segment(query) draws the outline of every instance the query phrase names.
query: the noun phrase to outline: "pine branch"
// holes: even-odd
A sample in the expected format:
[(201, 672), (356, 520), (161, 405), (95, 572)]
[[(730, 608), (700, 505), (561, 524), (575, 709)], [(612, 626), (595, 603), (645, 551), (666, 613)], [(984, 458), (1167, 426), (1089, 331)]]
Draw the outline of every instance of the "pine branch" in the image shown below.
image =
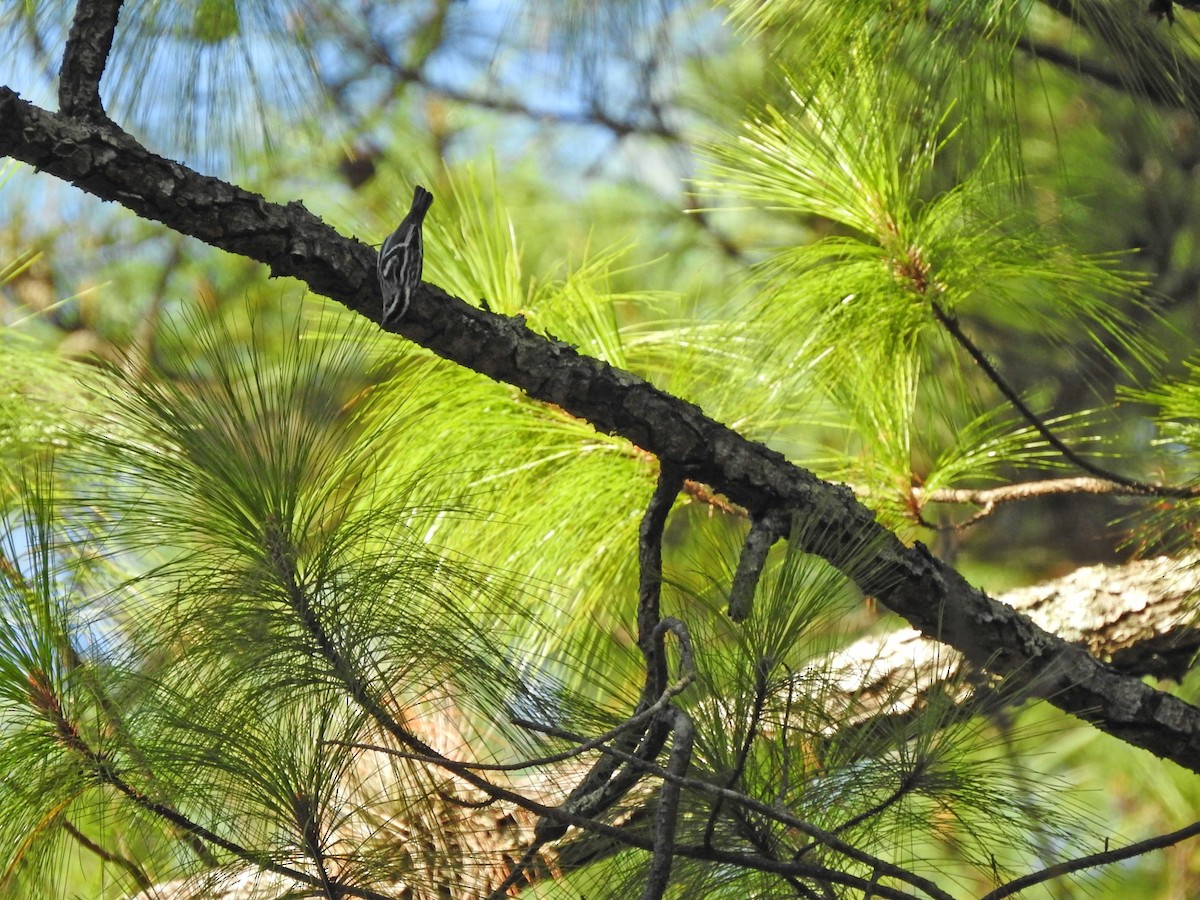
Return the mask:
[[(190, 818), (170, 804), (150, 797), (126, 780), (112, 759), (90, 745), (81, 734), (76, 724), (64, 714), (61, 702), (49, 680), (42, 675), (30, 678), (29, 702), (52, 728), (57, 743), (81, 768), (94, 784), (111, 788), (148, 814), (208, 844), (218, 847), (251, 866), (285, 876), (301, 884), (320, 887), (320, 881), (300, 870), (275, 861), (268, 856), (222, 836)], [(337, 883), (338, 895), (358, 897), (364, 900), (389, 900), (384, 894), (368, 889)]]
[[(949, 900), (949, 896), (932, 881), (868, 853), (843, 840), (836, 835), (792, 814), (782, 804), (767, 804), (743, 793), (702, 780), (686, 776), (610, 746), (603, 751), (639, 769), (645, 774), (688, 790), (720, 799), (730, 806), (774, 821), (810, 838), (835, 853), (872, 868), (877, 872), (911, 885), (932, 897)], [(786, 876), (814, 878), (861, 888), (869, 886), (867, 881), (827, 867), (811, 865), (795, 860), (781, 860), (769, 854), (755, 855), (723, 850), (704, 844), (695, 846), (681, 845), (674, 848), (677, 856), (725, 863)], [(573, 741), (583, 741), (583, 736), (557, 728), (539, 727), (542, 732)], [(653, 850), (653, 842), (632, 836), (622, 841), (630, 846)], [(880, 897), (911, 896), (892, 890), (879, 893)], [(594, 826), (591, 830), (604, 834), (611, 826)]]
[(1025, 889), (1077, 871), (1115, 863), (1169, 847), (1200, 834), (1200, 822), (1195, 822), (1178, 830), (1131, 844), (1125, 847), (1099, 852), (1047, 867), (1039, 871), (1014, 880), (1003, 886), (984, 895), (980, 900), (1001, 900)]
[[(1118, 90), (1124, 90), (1127, 86), (1126, 82), (1113, 70), (1078, 54), (1072, 54), (1053, 44), (1034, 40), (1024, 35), (1019, 35), (1016, 41), (1017, 48), (1035, 60), (1048, 62), (1072, 74), (1082, 74), (1107, 87)], [(1169, 96), (1151, 98), (1161, 103), (1177, 106), (1176, 98)]]
[[(1190, 602), (1200, 591), (1200, 568), (1194, 560), (1161, 558), (1118, 566), (1083, 567), (1065, 577), (1001, 594), (998, 600), (1031, 618), (1038, 625), (1057, 634), (1132, 677), (1181, 678), (1191, 667), (1200, 644), (1200, 630), (1196, 626)], [(846, 728), (865, 726), (884, 715), (906, 718), (919, 713), (923, 698), (947, 690), (956, 702), (968, 703), (973, 687), (962, 680), (961, 659), (913, 628), (858, 640), (820, 663), (819, 669), (846, 686), (844, 695), (830, 695), (830, 700), (845, 707), (830, 714)], [(1015, 693), (999, 699), (1020, 702), (1024, 697)], [(793, 681), (803, 683), (803, 674)]]
[[(1123, 71), (1104, 65), (1098, 61), (1063, 49), (1059, 46), (1020, 35), (1016, 40), (1016, 47), (1033, 59), (1047, 62), (1073, 75), (1082, 75), (1105, 87), (1148, 100), (1160, 106), (1176, 109), (1187, 109), (1188, 105), (1180, 92), (1172, 87), (1173, 80), (1149, 77), (1139, 70)], [(1044, 3), (1061, 15), (1081, 24), (1111, 45), (1113, 39), (1112, 35), (1096, 29), (1093, 18), (1079, 15), (1073, 5), (1065, 0)], [(1172, 63), (1180, 72), (1180, 80), (1186, 84), (1200, 84), (1200, 73), (1193, 62), (1176, 54), (1172, 54)], [(1167, 43), (1154, 34), (1155, 45), (1142, 53), (1148, 56), (1158, 53), (1169, 54)]]
[(694, 728), (690, 717), (682, 710), (671, 708), (666, 711), (667, 719), (673, 734), (673, 745), (669, 759), (667, 771), (676, 778), (664, 781), (660, 794), (654, 832), (654, 847), (650, 869), (642, 896), (643, 900), (661, 900), (668, 886), (674, 853), (681, 789), (678, 779), (686, 775), (692, 752), (694, 737)]
[[(655, 388), (640, 379), (531, 331), (523, 322), (479, 310), (431, 285), (421, 284), (396, 332), (449, 360), (525, 391), (679, 466), (687, 478), (706, 483), (756, 515), (780, 508), (802, 515), (812, 525), (809, 549), (841, 568), (863, 589), (926, 633), (960, 650), (973, 664), (1010, 678), (1024, 689), (1130, 743), (1200, 773), (1200, 708), (1117, 672), (971, 587), (957, 571), (936, 559), (921, 545), (906, 547), (843, 487), (832, 485), (704, 415), (699, 408)], [(296, 202), (283, 206), (150, 153), (124, 132), (50, 113), (23, 100), (9, 88), (0, 88), (0, 153), (28, 162), (101, 198), (116, 201), (138, 214), (218, 247), (267, 264), (274, 275), (298, 277), (314, 290), (377, 322), (382, 302), (375, 276), (376, 252), (361, 242), (342, 237)], [(871, 545), (868, 557), (853, 550)]]
[(65, 47), (60, 73), (59, 92), (59, 105), (63, 114), (112, 125), (105, 112), (99, 92), (99, 85), (109, 57), (123, 0), (79, 0)]
[[(623, 727), (616, 747), (627, 752), (636, 746), (635, 759), (648, 762), (657, 758), (669, 730), (675, 730), (676, 743), (672, 755), (673, 764), (680, 765), (675, 752), (685, 750), (684, 769), (691, 754), (692, 730), (690, 721), (668, 704), (673, 696), (694, 677), (690, 640), (682, 623), (660, 617), (662, 575), (662, 540), (666, 522), (683, 482), (682, 472), (670, 462), (664, 462), (639, 530), (638, 643), (645, 661), (646, 675), (641, 698), (630, 722), (645, 718), (650, 709), (655, 711), (637, 731)], [(591, 818), (600, 814), (629, 793), (643, 773), (638, 767), (627, 763), (623, 771), (618, 771), (620, 763), (616, 756), (605, 753), (577, 784), (559, 808)], [(665, 823), (660, 816), (654, 847), (652, 868), (644, 897), (660, 897), (669, 875), (675, 822)], [(504, 887), (514, 883), (525, 861), (531, 858), (546, 842), (560, 839), (567, 829), (559, 822), (545, 817), (536, 827), (533, 844), (506, 879)], [(667, 631), (675, 632), (681, 643), (683, 676), (676, 685), (668, 685), (664, 638)], [(677, 791), (663, 803), (678, 803)]]
[(103, 861), (114, 865), (124, 870), (142, 891), (150, 889), (153, 883), (138, 864), (124, 855), (107, 849), (85, 835), (68, 819), (64, 816), (59, 823), (63, 830), (82, 846)]
[(1200, 68), (1180, 54), (1149, 14), (1148, 7), (1138, 3), (1112, 4), (1095, 0), (1042, 0), (1043, 4), (1077, 25), (1106, 46), (1117, 59), (1121, 69), (1118, 76), (1123, 80), (1129, 93), (1147, 98), (1159, 104), (1173, 106), (1195, 113), (1200, 99)]
[(1146, 482), (1111, 472), (1083, 457), (1059, 438), (1049, 427), (1022, 399), (1019, 394), (1004, 378), (979, 347), (966, 335), (956, 317), (942, 309), (935, 301), (930, 305), (936, 319), (959, 345), (964, 349), (988, 379), (1039, 434), (1066, 459), (1077, 467), (1095, 477), (1121, 486), (1133, 493), (1163, 497), (1183, 498), (1196, 496), (1200, 492), (1199, 488), (1184, 488)]
[(790, 517), (772, 510), (765, 515), (753, 518), (730, 587), (727, 616), (734, 622), (744, 621), (751, 613), (753, 598), (770, 549), (778, 539), (786, 535), (790, 525)]

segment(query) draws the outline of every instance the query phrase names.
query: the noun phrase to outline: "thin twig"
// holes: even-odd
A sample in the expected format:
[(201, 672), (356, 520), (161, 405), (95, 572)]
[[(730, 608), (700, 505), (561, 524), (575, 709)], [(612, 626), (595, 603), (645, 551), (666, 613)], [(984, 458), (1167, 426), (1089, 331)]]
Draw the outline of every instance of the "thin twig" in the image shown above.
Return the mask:
[[(772, 833), (750, 817), (745, 810), (736, 807), (730, 812), (740, 829), (740, 833), (766, 858), (777, 860), (782, 859), (777, 850), (779, 842)], [(781, 874), (781, 876), (798, 896), (820, 900), (820, 896), (793, 874)], [(828, 896), (828, 884), (824, 884), (824, 894)]]
[[(724, 786), (731, 790), (738, 782), (743, 774), (753, 743), (758, 731), (758, 727), (767, 697), (769, 661), (761, 658), (756, 665), (754, 699), (747, 731), (733, 766)], [(718, 797), (711, 810), (704, 834), (704, 845), (711, 846), (716, 824), (722, 808), (723, 798)]]
[(301, 837), (302, 844), (315, 866), (322, 890), (327, 900), (340, 900), (344, 896), (340, 886), (329, 874), (326, 864), (326, 856), (321, 838), (321, 832), (318, 807), (315, 799), (303, 793), (298, 793), (292, 797), (292, 813)]
[(991, 515), (1000, 504), (1047, 496), (1086, 494), (1090, 495), (1145, 496), (1145, 492), (1140, 486), (1132, 487), (1104, 478), (1078, 476), (1009, 484), (987, 489), (943, 488), (927, 491), (915, 485), (911, 490), (913, 498), (919, 503), (966, 504), (978, 506), (979, 510), (963, 521), (944, 526), (929, 522), (920, 516), (920, 524), (936, 530), (963, 531)]
[(76, 841), (103, 861), (116, 865), (125, 870), (135, 882), (141, 891), (147, 891), (153, 886), (153, 882), (136, 863), (121, 854), (108, 850), (86, 836), (64, 816), (59, 821), (59, 826)]
[[(671, 699), (687, 688), (695, 678), (694, 667), (689, 666), (677, 681), (669, 685), (655, 703), (600, 735), (587, 740), (562, 752), (512, 763), (460, 763), (474, 771), (512, 772), (560, 762), (600, 748), (614, 738), (648, 721), (667, 707)], [(383, 753), (398, 758), (428, 762), (434, 761), (426, 754), (407, 751), (366, 742), (331, 740), (322, 742), (327, 745), (366, 750)], [(549, 727), (521, 717), (512, 717), (512, 723), (528, 730), (550, 733)], [(686, 651), (690, 662), (690, 643)], [(674, 623), (670, 618), (663, 623)]]
[(515, 862), (503, 881), (488, 895), (487, 900), (503, 900), (522, 878), (524, 872), (533, 862), (547, 840), (535, 838), (519, 860)]
[[(901, 779), (898, 786), (889, 796), (878, 802), (871, 807), (857, 814), (842, 824), (832, 829), (831, 834), (841, 834), (854, 827), (882, 813), (913, 791), (919, 782), (919, 773), (911, 772)], [(793, 858), (798, 859), (818, 845), (818, 841), (812, 841), (806, 846), (797, 849)]]
[[(662, 537), (671, 508), (683, 484), (683, 469), (674, 463), (661, 460), (659, 477), (639, 529), (639, 572), (637, 620), (638, 642), (645, 660), (646, 674), (642, 694), (633, 716), (616, 730), (623, 749), (636, 749), (635, 757), (645, 760), (655, 759), (665, 741), (667, 729), (659, 719), (659, 711), (648, 714), (654, 707), (664, 708), (668, 701), (667, 667), (660, 610), (662, 575)], [(561, 809), (590, 818), (610, 807), (630, 790), (641, 775), (640, 770), (626, 765), (624, 773), (618, 773), (622, 763), (611, 755), (603, 754), (560, 805)], [(530, 848), (511, 868), (502, 885), (505, 891), (518, 880), (524, 868), (543, 845), (564, 836), (568, 827), (560, 820), (543, 816), (537, 823)], [(635, 732), (630, 722), (646, 723)], [(687, 656), (690, 666), (690, 648)]]
[[(1031, 39), (1025, 35), (1017, 35), (1015, 46), (1033, 59), (1050, 63), (1074, 74), (1087, 76), (1098, 83), (1110, 88), (1127, 92), (1129, 85), (1117, 72), (1077, 53), (1071, 53), (1055, 45)], [(1151, 96), (1148, 92), (1145, 97), (1161, 104), (1179, 107), (1178, 98), (1168, 95)]]
[(1114, 863), (1156, 850), (1165, 848), (1200, 834), (1200, 821), (1172, 832), (1134, 843), (1122, 848), (1100, 852), (1050, 866), (1037, 872), (1023, 876), (985, 895), (981, 900), (998, 900), (1011, 896), (1028, 887), (1081, 870)]
[[(785, 808), (765, 803), (747, 795), (698, 779), (677, 776), (663, 767), (611, 747), (606, 747), (601, 750), (637, 768), (646, 775), (666, 781), (676, 782), (680, 787), (722, 798), (729, 804), (738, 806), (800, 832), (820, 842), (830, 849), (855, 861), (878, 869), (882, 874), (909, 883), (934, 897), (951, 900), (950, 895), (940, 889), (934, 882), (873, 856), (842, 840), (832, 833), (788, 813)], [(812, 875), (814, 870), (810, 867), (764, 857), (764, 864), (752, 864), (751, 868), (783, 874)], [(695, 858), (727, 860), (736, 854), (700, 845), (693, 848), (681, 847), (676, 849), (677, 854)], [(567, 740), (583, 740), (581, 736), (565, 730), (541, 725), (538, 730)]]
[[(264, 870), (270, 871), (311, 887), (322, 887), (320, 880), (305, 872), (277, 862), (264, 853), (256, 852), (223, 837), (187, 817), (173, 807), (150, 798), (124, 780), (109, 761), (85, 742), (73, 725), (59, 711), (42, 706), (41, 711), (53, 724), (61, 744), (84, 763), (98, 783), (110, 786), (145, 811), (215, 846), (220, 847), (239, 859)], [(367, 900), (390, 900), (386, 895), (367, 888), (335, 883), (341, 895), (357, 897)]]
[[(104, 717), (106, 729), (121, 739), (121, 751), (136, 761), (147, 784), (155, 779), (149, 763), (131, 736), (119, 708), (76, 647), (69, 633), (63, 632), (58, 636), (59, 652), (69, 672), (93, 698)], [(199, 838), (190, 833), (184, 832), (177, 837), (208, 867), (216, 868), (220, 863)], [(36, 590), (19, 567), (0, 555), (0, 573), (23, 591), (32, 593)], [(79, 840), (87, 840), (82, 835), (72, 831), (72, 826), (64, 819), (64, 828)], [(127, 869), (119, 856), (111, 860)]]
[(934, 316), (954, 339), (972, 358), (984, 374), (1040, 435), (1068, 460), (1079, 468), (1095, 476), (1123, 486), (1138, 494), (1178, 498), (1194, 497), (1200, 494), (1199, 489), (1171, 487), (1142, 481), (1108, 471), (1084, 458), (1062, 441), (1032, 410), (963, 331), (954, 315), (946, 312), (936, 303), (930, 303)]

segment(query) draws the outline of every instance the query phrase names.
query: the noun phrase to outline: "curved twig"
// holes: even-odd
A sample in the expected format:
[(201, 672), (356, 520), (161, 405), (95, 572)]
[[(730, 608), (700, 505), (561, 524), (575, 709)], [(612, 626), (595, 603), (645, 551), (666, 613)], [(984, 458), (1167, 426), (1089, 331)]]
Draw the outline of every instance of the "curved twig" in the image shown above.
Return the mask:
[(791, 518), (790, 514), (781, 510), (772, 510), (762, 515), (752, 517), (750, 530), (746, 537), (730, 589), (727, 615), (733, 622), (743, 622), (750, 614), (756, 589), (769, 552), (775, 542), (786, 535)]
[(974, 361), (987, 378), (1045, 440), (1074, 465), (1092, 475), (1126, 488), (1134, 493), (1160, 497), (1183, 498), (1200, 496), (1200, 488), (1184, 488), (1161, 485), (1136, 479), (1106, 470), (1083, 457), (1061, 440), (1023, 400), (1014, 388), (1007, 382), (982, 351), (965, 333), (959, 324), (956, 316), (944, 310), (934, 301), (930, 306), (937, 320)]
[(1178, 830), (1131, 844), (1119, 849), (1107, 850), (1050, 866), (1039, 871), (1020, 877), (985, 895), (980, 900), (1000, 900), (1013, 895), (1031, 886), (1081, 870), (1114, 863), (1156, 850), (1165, 848), (1200, 834), (1200, 822), (1195, 822)]

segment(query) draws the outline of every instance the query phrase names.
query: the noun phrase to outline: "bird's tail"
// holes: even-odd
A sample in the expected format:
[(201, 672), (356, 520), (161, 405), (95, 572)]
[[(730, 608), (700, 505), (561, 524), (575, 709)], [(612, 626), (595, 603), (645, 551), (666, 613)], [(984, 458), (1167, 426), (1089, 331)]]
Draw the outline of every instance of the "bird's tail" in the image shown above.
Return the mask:
[(414, 189), (414, 194), (410, 214), (422, 218), (427, 212), (433, 201), (433, 194), (418, 184)]

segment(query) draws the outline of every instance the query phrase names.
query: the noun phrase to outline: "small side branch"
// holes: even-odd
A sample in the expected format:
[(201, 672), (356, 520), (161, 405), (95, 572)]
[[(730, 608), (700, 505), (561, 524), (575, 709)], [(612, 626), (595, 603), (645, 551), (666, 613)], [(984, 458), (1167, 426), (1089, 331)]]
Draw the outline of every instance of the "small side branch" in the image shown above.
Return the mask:
[(63, 830), (82, 846), (103, 861), (117, 866), (127, 872), (141, 891), (148, 891), (153, 887), (153, 883), (141, 868), (132, 860), (120, 854), (105, 848), (85, 835), (64, 816), (59, 822)]
[(1106, 470), (1083, 457), (1061, 440), (1032, 410), (1020, 397), (1016, 390), (1007, 382), (983, 352), (963, 331), (956, 317), (942, 309), (938, 304), (934, 303), (930, 305), (936, 319), (975, 362), (988, 379), (1041, 436), (1067, 460), (1089, 474), (1125, 487), (1138, 494), (1162, 497), (1193, 497), (1197, 495), (1197, 490), (1161, 485), (1132, 478)]
[(656, 819), (654, 848), (650, 869), (642, 896), (643, 900), (660, 900), (666, 892), (673, 860), (681, 787), (680, 779), (685, 778), (693, 747), (694, 728), (690, 717), (682, 710), (671, 708), (663, 714), (673, 732), (673, 745), (668, 761), (667, 770), (673, 777), (663, 782)]
[(1027, 888), (1075, 872), (1104, 865), (1108, 865), (1171, 846), (1184, 840), (1200, 835), (1200, 822), (1196, 822), (1181, 829), (1113, 850), (1107, 850), (1050, 866), (1042, 870), (1016, 879), (984, 896), (981, 900), (997, 900), (1014, 895)]
[(66, 42), (60, 74), (59, 93), (59, 104), (61, 112), (69, 116), (96, 121), (108, 121), (98, 90), (109, 57), (123, 0), (78, 0), (75, 16)]
[[(683, 485), (684, 469), (666, 460), (660, 462), (660, 475), (639, 530), (639, 592), (637, 617), (638, 641), (646, 662), (646, 676), (641, 698), (632, 717), (615, 730), (618, 748), (648, 762), (656, 759), (668, 732), (663, 716), (671, 697), (682, 688), (676, 685), (668, 686), (664, 635), (669, 629), (680, 638), (686, 684), (693, 675), (690, 641), (681, 622), (661, 619), (662, 538), (672, 505)], [(642, 775), (641, 770), (628, 766), (618, 775), (621, 763), (617, 757), (605, 753), (562, 803), (560, 809), (575, 816), (592, 817), (605, 810), (627, 793)], [(545, 843), (562, 838), (568, 827), (562, 820), (543, 816), (536, 826), (531, 847), (515, 865), (493, 896), (500, 896), (518, 881), (524, 868)]]
[[(706, 780), (677, 775), (661, 766), (608, 746), (601, 751), (616, 756), (643, 771), (645, 775), (678, 784), (680, 788), (723, 799), (727, 806), (756, 814), (816, 840), (832, 851), (871, 868), (882, 876), (897, 879), (939, 900), (951, 900), (951, 896), (930, 880), (867, 853), (835, 835), (789, 813), (785, 806), (760, 801), (744, 793), (722, 787)], [(870, 886), (866, 881), (824, 865), (810, 865), (802, 862), (776, 859), (762, 854), (754, 855), (702, 845), (677, 845), (674, 855), (747, 866), (756, 870), (803, 878), (813, 877), (851, 886)], [(631, 835), (618, 833), (614, 837), (626, 846), (654, 849)], [(559, 729), (540, 728), (548, 733), (570, 740), (583, 741), (584, 736)], [(589, 823), (589, 830), (607, 836), (618, 830), (596, 823)], [(878, 888), (880, 897), (913, 896), (884, 888)]]
[(667, 519), (674, 501), (683, 486), (684, 479), (682, 469), (668, 460), (660, 460), (660, 471), (658, 480), (639, 529), (639, 598), (637, 620), (639, 645), (647, 660), (647, 665), (655, 667), (655, 676), (662, 676), (661, 681), (652, 688), (653, 695), (659, 695), (665, 685), (665, 661), (652, 659), (656, 654), (649, 638), (658, 627), (661, 616), (660, 610), (662, 575), (662, 540)]
[(304, 850), (313, 863), (319, 879), (321, 890), (327, 900), (341, 900), (345, 896), (340, 886), (330, 876), (326, 862), (327, 856), (324, 843), (322, 839), (321, 812), (315, 799), (299, 792), (292, 799), (292, 814), (300, 834)]
[(787, 533), (789, 517), (784, 511), (773, 510), (752, 520), (732, 583), (729, 596), (728, 615), (733, 622), (741, 622), (749, 616), (752, 609), (754, 595), (770, 549), (776, 541)]
[(542, 848), (548, 840), (536, 837), (520, 859), (515, 862), (505, 878), (488, 896), (485, 900), (502, 900), (509, 895), (513, 888), (521, 884), (525, 871), (532, 866)]
[(1080, 476), (1015, 483), (984, 489), (944, 488), (926, 491), (919, 487), (912, 487), (912, 497), (922, 506), (927, 503), (975, 505), (979, 510), (968, 518), (950, 525), (942, 526), (921, 519), (921, 524), (939, 530), (965, 530), (992, 514), (999, 505), (1046, 496), (1090, 494), (1094, 495), (1145, 496), (1146, 492), (1139, 486), (1130, 486), (1107, 479), (1089, 476)]

